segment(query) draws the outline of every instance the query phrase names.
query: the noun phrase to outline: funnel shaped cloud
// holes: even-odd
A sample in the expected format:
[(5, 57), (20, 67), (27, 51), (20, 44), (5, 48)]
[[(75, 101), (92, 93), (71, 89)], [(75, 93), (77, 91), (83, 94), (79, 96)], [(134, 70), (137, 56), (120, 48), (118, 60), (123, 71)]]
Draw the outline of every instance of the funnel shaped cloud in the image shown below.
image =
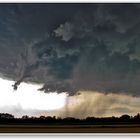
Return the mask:
[(0, 4), (0, 73), (5, 77), (17, 81), (14, 86), (16, 90), (22, 81), (29, 81), (38, 83), (42, 83), (45, 85), (39, 89), (48, 92), (67, 92), (71, 95), (73, 95), (80, 90), (92, 90), (102, 92), (125, 93), (139, 96), (140, 86), (139, 87), (140, 79), (140, 43), (139, 39), (140, 37), (140, 8), (139, 4)]
[(41, 85), (30, 83), (22, 83), (18, 90), (16, 91), (12, 91), (11, 83), (12, 85), (14, 81), (10, 81), (6, 80), (0, 78), (1, 91), (0, 94), (0, 108), (1, 112), (6, 113), (8, 113), (7, 112), (12, 114), (16, 116), (14, 117), (20, 117), (24, 115), (27, 115), (32, 116), (37, 114), (41, 112), (54, 111), (60, 110), (62, 107), (63, 109), (66, 103), (67, 94), (65, 93), (63, 93), (59, 94), (55, 92), (53, 93), (45, 94), (42, 92), (36, 90), (40, 87), (41, 87)]

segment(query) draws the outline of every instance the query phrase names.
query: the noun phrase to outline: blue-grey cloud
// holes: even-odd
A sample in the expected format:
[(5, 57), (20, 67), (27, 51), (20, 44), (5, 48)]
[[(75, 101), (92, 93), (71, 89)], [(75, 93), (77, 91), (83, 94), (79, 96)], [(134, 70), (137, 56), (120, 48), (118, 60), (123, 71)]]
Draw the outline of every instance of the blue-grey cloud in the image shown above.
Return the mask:
[(56, 91), (60, 92), (64, 91), (68, 91), (71, 95), (76, 93), (76, 91), (83, 90), (95, 90), (105, 92), (123, 92), (139, 96), (140, 55), (139, 43), (140, 31), (140, 16), (139, 18), (140, 11), (139, 4), (0, 4), (0, 72), (7, 78), (11, 78), (17, 81), (15, 84), (15, 90), (22, 81), (32, 81), (42, 83), (45, 85), (39, 90), (50, 91)]

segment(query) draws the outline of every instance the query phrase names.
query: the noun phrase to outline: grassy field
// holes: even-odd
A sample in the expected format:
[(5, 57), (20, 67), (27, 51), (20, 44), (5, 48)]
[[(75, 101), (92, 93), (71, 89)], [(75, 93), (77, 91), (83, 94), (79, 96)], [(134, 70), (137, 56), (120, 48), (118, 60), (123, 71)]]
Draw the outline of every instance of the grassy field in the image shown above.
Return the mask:
[(81, 126), (75, 125), (77, 126), (71, 125), (63, 125), (59, 126), (55, 125), (51, 126), (43, 125), (36, 125), (38, 126), (32, 125), (0, 125), (0, 133), (140, 133), (140, 125), (108, 125), (79, 125)]

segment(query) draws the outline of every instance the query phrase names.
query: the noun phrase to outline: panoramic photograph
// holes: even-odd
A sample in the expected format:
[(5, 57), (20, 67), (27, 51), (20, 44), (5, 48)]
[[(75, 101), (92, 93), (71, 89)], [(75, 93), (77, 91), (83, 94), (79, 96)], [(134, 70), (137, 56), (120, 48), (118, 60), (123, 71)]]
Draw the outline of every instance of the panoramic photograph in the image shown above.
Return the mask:
[(0, 3), (0, 133), (20, 132), (57, 133), (130, 133), (140, 133), (140, 43), (140, 4), (136, 3), (72, 3)]

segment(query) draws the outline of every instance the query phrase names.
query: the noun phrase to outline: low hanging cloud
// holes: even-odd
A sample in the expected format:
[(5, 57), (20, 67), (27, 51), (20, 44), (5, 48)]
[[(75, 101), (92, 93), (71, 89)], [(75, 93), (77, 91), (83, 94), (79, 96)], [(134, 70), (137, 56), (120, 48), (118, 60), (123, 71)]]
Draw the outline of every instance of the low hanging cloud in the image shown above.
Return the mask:
[(71, 95), (75, 95), (79, 90), (91, 90), (106, 93), (126, 93), (130, 95), (134, 95), (139, 96), (140, 86), (139, 87), (140, 77), (140, 49), (139, 51), (140, 23), (140, 9), (138, 4), (58, 4), (8, 4), (10, 5), (2, 4), (0, 6), (0, 25), (1, 31), (0, 38), (0, 73), (5, 77), (15, 80), (14, 88), (17, 89), (21, 82), (34, 81), (32, 82), (43, 83), (43, 87), (39, 89), (48, 92), (52, 92), (57, 91), (58, 93), (67, 92)]
[(84, 118), (92, 116), (99, 117), (103, 117), (120, 116), (124, 114), (132, 115), (133, 116), (140, 112), (140, 97), (136, 97), (129, 95), (126, 94), (128, 93), (119, 93), (121, 94), (109, 93), (107, 94), (99, 92), (91, 91), (80, 91), (79, 90), (80, 94), (73, 96), (69, 96), (65, 93), (58, 94), (57, 92), (53, 93), (45, 94), (40, 91), (35, 90), (41, 86), (41, 85), (36, 84), (32, 83), (22, 83), (17, 91), (12, 91), (11, 88), (12, 90), (11, 84), (15, 81), (4, 80), (6, 79), (0, 79), (1, 90), (0, 95), (0, 108), (1, 112), (13, 114), (16, 117), (21, 117), (24, 115), (40, 117), (41, 115), (50, 116), (63, 117), (61, 118), (67, 117)]
[(43, 92), (37, 90), (37, 89), (42, 86), (34, 83), (22, 83), (17, 91), (13, 91), (11, 86), (14, 81), (11, 81), (0, 78), (1, 91), (0, 94), (0, 109), (1, 113), (8, 113), (12, 114), (16, 117), (21, 117), (24, 115), (34, 116), (35, 115), (41, 112), (50, 111), (54, 111), (59, 110), (65, 106), (66, 102), (67, 94), (65, 93), (58, 94), (56, 92), (48, 94), (44, 94)]

